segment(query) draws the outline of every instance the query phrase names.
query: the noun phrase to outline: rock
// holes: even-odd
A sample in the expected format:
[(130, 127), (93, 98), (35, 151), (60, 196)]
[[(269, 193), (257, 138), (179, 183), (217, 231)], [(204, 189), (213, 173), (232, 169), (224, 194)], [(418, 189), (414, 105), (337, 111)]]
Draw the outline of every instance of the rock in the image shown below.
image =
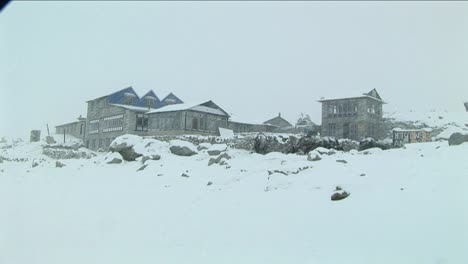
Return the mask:
[(145, 169), (148, 165), (149, 164), (146, 164), (142, 165), (139, 169), (138, 167), (137, 171), (141, 171)]
[(340, 159), (342, 160), (336, 160), (336, 162), (338, 162), (342, 163), (347, 164), (347, 161), (345, 160)]
[(440, 119), (443, 119), (443, 117), (441, 116), (437, 117)]
[(459, 145), (465, 142), (468, 142), (468, 134), (464, 134), (460, 133), (456, 132), (458, 133), (453, 133), (449, 138), (448, 142), (450, 146), (455, 145)]
[(113, 158), (113, 159), (107, 162), (107, 164), (118, 164), (122, 163), (122, 159), (118, 158)]
[(196, 154), (198, 154), (189, 148), (185, 146), (179, 147), (181, 146), (171, 146), (170, 149), (171, 153), (175, 155), (182, 156), (191, 156)]
[(197, 150), (200, 151), (208, 149), (208, 147), (203, 145), (199, 145), (198, 147), (197, 145)]
[(33, 161), (32, 164), (32, 168), (33, 168), (39, 165), (40, 164), (36, 161)]
[(363, 176), (367, 176), (365, 175), (367, 174), (363, 173), (359, 175), (362, 177)]
[(332, 201), (336, 201), (341, 200), (347, 198), (350, 194), (345, 191), (341, 192), (337, 192), (332, 195), (331, 198)]
[(152, 155), (148, 156), (143, 156), (141, 160), (142, 163), (144, 163), (148, 160), (160, 160), (161, 156), (160, 158), (160, 155)]
[(56, 161), (56, 167), (59, 168), (66, 166), (65, 165), (65, 164), (59, 161)]
[(359, 151), (360, 151), (372, 148), (379, 148), (383, 150), (386, 150), (392, 148), (392, 144), (381, 141), (376, 141), (375, 139), (371, 138), (366, 138), (359, 142)]
[(207, 186), (209, 186), (213, 184), (210, 180), (207, 184)]
[(46, 143), (49, 144), (55, 144), (56, 143), (55, 139), (51, 136), (47, 136), (46, 139)]
[(342, 189), (342, 187), (340, 186), (336, 186), (335, 189), (335, 191), (341, 191)]
[(211, 165), (216, 163), (216, 164), (220, 163), (218, 164), (223, 165), (226, 163), (224, 162), (221, 163), (222, 158), (223, 159), (227, 159), (228, 160), (232, 158), (226, 153), (224, 153), (220, 155), (216, 158), (210, 158), (209, 163), (208, 161), (208, 166), (212, 166)]
[(219, 150), (208, 150), (207, 152), (210, 156), (214, 156), (222, 154), (221, 153), (221, 151)]
[(307, 160), (310, 161), (318, 161), (322, 159), (319, 154), (315, 154), (313, 158), (310, 151), (308, 154)]
[(183, 172), (181, 176), (184, 177), (188, 178), (190, 176), (188, 174), (184, 173)]
[(122, 149), (119, 151), (118, 151), (120, 155), (121, 155), (124, 160), (129, 161), (135, 161), (137, 158), (142, 156), (142, 154), (136, 153), (133, 148), (125, 148), (127, 149)]
[(464, 102), (464, 106), (467, 112), (468, 112), (468, 102)]

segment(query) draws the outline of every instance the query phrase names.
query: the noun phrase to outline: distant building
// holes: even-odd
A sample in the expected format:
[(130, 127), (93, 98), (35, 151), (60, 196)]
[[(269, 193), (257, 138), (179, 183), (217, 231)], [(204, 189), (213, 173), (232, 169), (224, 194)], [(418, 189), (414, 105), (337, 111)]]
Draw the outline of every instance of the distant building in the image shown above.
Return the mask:
[(281, 117), (281, 113), (279, 113), (278, 116), (268, 120), (264, 122), (263, 123), (263, 124), (275, 126), (279, 128), (293, 127), (292, 126), (292, 124), (288, 122), (288, 121)]
[(322, 104), (322, 113), (321, 136), (330, 136), (338, 138), (347, 138), (355, 140), (360, 140), (367, 137), (371, 137), (376, 139), (380, 139), (384, 137), (383, 125), (382, 106), (384, 102), (375, 88), (369, 92), (360, 96), (344, 98), (319, 100)]
[(396, 146), (402, 146), (405, 144), (411, 143), (426, 142), (430, 142), (431, 140), (431, 133), (429, 129), (402, 129), (396, 128), (394, 129), (393, 130), (393, 145)]

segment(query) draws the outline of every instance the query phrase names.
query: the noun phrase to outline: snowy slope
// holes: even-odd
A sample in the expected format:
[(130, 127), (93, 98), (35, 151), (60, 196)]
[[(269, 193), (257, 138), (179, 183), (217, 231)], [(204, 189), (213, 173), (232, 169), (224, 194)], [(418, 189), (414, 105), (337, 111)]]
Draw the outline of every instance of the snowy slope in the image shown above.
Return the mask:
[[(152, 152), (160, 152), (161, 160), (147, 160), (148, 167), (141, 171), (136, 170), (142, 166), (141, 161), (105, 164), (105, 152), (91, 159), (62, 160), (66, 167), (55, 168), (55, 161), (40, 154), (39, 143), (24, 143), (8, 149), (0, 148), (0, 155), (6, 157), (29, 158), (26, 162), (5, 161), (0, 164), (0, 263), (10, 264), (157, 263), (402, 263), (468, 263), (467, 245), (468, 237), (468, 195), (465, 190), (468, 185), (468, 143), (449, 147), (446, 141), (406, 145), (405, 149), (383, 150), (373, 149), (365, 152), (337, 153), (333, 155), (322, 155), (322, 160), (310, 162), (305, 155), (288, 155), (277, 153), (261, 155), (242, 150), (226, 149), (231, 158), (225, 165), (207, 165), (210, 157), (205, 149), (191, 157), (181, 157), (164, 150), (164, 144), (158, 144)], [(347, 198), (338, 202), (329, 200), (337, 185), (352, 194)], [(226, 146), (208, 146), (209, 149), (224, 150)], [(32, 159), (41, 161), (37, 167), (31, 168)], [(343, 164), (335, 160), (347, 160)]]
[(391, 121), (403, 122), (419, 127), (434, 128), (435, 139), (448, 139), (450, 135), (457, 132), (464, 133), (468, 133), (468, 112), (464, 111), (452, 112), (454, 111), (436, 110), (429, 111), (396, 111), (384, 113), (384, 117)]

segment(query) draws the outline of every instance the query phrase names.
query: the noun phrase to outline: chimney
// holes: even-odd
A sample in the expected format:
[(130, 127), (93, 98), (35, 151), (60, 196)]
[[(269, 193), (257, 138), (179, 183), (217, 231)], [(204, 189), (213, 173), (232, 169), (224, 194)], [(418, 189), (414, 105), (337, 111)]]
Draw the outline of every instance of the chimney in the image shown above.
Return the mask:
[(281, 113), (279, 111), (278, 117), (281, 117)]

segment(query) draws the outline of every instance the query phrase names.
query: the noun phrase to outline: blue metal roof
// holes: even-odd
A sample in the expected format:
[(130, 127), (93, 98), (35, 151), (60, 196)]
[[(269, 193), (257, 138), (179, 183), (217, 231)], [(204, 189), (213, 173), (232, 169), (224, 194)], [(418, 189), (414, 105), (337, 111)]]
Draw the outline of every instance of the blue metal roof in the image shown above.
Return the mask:
[(169, 93), (159, 104), (156, 108), (159, 108), (167, 105), (176, 104), (180, 104), (184, 103), (184, 102), (172, 93)]
[(128, 93), (134, 94), (137, 100), (134, 101), (134, 106), (139, 101), (139, 97), (133, 89), (132, 87), (129, 87), (111, 94), (107, 96), (107, 99), (108, 103), (115, 104), (125, 104), (125, 94)]
[(149, 96), (156, 98), (156, 102), (155, 104), (156, 108), (157, 108), (161, 101), (160, 100), (154, 92), (153, 90), (150, 90), (143, 96), (141, 98), (137, 103), (136, 105), (139, 106), (143, 107), (147, 107), (147, 106), (145, 98)]

